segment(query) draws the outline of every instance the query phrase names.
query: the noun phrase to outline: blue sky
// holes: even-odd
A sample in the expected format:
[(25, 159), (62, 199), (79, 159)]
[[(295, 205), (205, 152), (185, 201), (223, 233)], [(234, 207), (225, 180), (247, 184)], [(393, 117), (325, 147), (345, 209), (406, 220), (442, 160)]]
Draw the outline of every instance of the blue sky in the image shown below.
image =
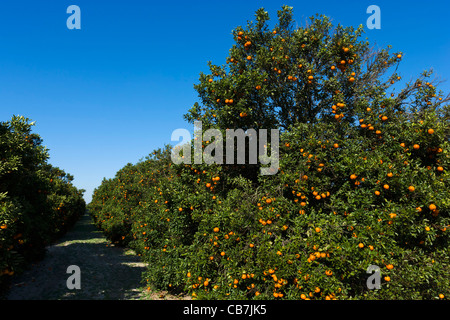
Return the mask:
[[(271, 17), (271, 24), (276, 23), (276, 12), (285, 4), (294, 7), (294, 17), (301, 26), (314, 13), (324, 14), (332, 18), (335, 24), (358, 26), (367, 22), (366, 8), (373, 3), (381, 8), (381, 30), (365, 30), (369, 41), (378, 47), (393, 45), (393, 51), (404, 51), (404, 57), (399, 71), (405, 81), (415, 77), (425, 69), (433, 68), (440, 79), (446, 80), (450, 74), (450, 56), (449, 25), (450, 5), (448, 1), (276, 1), (151, 1), (109, 1), (61, 0), (26, 1), (3, 1), (0, 11), (0, 121), (8, 121), (13, 114), (25, 116), (37, 122), (34, 131), (41, 135), (50, 151), (50, 163), (75, 176), (74, 185), (87, 190), (84, 197), (89, 203), (93, 191), (101, 182), (103, 177), (110, 178), (127, 163), (135, 163), (157, 148), (169, 143), (172, 131), (178, 128), (193, 129), (183, 119), (183, 115), (198, 100), (193, 85), (198, 82), (199, 72), (208, 72), (207, 61), (223, 65), (233, 42), (231, 30), (253, 19), (255, 10), (263, 6)], [(74, 4), (81, 8), (81, 30), (70, 30), (66, 27), (67, 7)], [(446, 82), (440, 88), (450, 93), (450, 83)]]

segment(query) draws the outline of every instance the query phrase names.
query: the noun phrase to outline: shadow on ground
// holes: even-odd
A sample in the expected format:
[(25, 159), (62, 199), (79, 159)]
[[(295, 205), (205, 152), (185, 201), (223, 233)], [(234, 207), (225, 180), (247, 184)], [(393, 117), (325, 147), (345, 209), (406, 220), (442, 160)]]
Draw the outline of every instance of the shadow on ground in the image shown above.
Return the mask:
[[(22, 274), (14, 278), (7, 299), (12, 300), (64, 300), (68, 299), (87, 300), (105, 299), (110, 300), (128, 300), (139, 299), (142, 291), (141, 274), (145, 270), (145, 266), (137, 256), (129, 249), (112, 246), (94, 226), (89, 215), (85, 214), (69, 232), (56, 243), (48, 248), (44, 259), (38, 263), (33, 265)], [(67, 269), (71, 264), (80, 267), (80, 278), (81, 288), (69, 290), (67, 286), (67, 279), (73, 274), (67, 273)]]

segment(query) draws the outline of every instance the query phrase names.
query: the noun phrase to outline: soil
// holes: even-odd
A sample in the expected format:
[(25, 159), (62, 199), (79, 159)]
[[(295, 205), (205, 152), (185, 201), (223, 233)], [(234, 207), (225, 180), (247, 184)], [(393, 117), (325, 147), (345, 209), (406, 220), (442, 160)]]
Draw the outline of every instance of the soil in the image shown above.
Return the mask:
[[(137, 254), (129, 248), (117, 247), (110, 243), (93, 224), (89, 215), (85, 214), (67, 234), (54, 244), (48, 247), (44, 259), (38, 263), (31, 265), (29, 269), (19, 275), (14, 277), (7, 298), (9, 300), (149, 300), (190, 299), (185, 296), (173, 296), (165, 292), (156, 292), (148, 291), (141, 280), (141, 275), (146, 267)], [(69, 289), (67, 285), (68, 278), (72, 276), (72, 272), (67, 273), (67, 268), (72, 265), (80, 267), (80, 289)]]

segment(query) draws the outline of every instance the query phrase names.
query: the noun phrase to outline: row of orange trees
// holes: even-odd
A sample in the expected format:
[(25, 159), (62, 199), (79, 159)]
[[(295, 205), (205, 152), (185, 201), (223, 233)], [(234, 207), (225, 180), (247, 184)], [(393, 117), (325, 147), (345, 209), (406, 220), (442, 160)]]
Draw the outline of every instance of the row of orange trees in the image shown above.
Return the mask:
[(45, 246), (64, 234), (77, 220), (85, 211), (85, 203), (82, 196), (83, 190), (79, 190), (71, 184), (73, 177), (62, 170), (48, 163), (48, 152), (42, 144), (42, 140), (39, 135), (31, 131), (33, 125), (28, 119), (21, 116), (13, 116), (11, 120), (0, 123), (0, 293), (5, 293), (12, 275), (24, 270), (30, 262), (42, 257), (45, 252)]
[[(128, 164), (111, 179), (105, 179), (95, 191), (89, 210), (95, 222), (112, 241), (133, 247), (149, 265), (143, 279), (155, 288), (187, 293), (199, 299), (444, 299), (450, 296), (449, 266), (450, 196), (449, 156), (450, 150), (448, 138), (450, 134), (448, 99), (431, 81), (429, 71), (398, 89), (400, 76), (396, 71), (403, 56), (389, 48), (373, 51), (367, 42), (361, 40), (362, 28), (335, 26), (324, 16), (312, 17), (309, 26), (296, 28), (291, 8), (285, 6), (278, 13), (278, 23), (270, 30), (268, 26), (269, 15), (262, 9), (257, 11), (255, 20), (233, 31), (235, 42), (224, 66), (210, 64), (210, 74), (200, 74), (200, 82), (195, 87), (201, 100), (184, 116), (189, 122), (202, 121), (202, 129), (215, 128), (225, 133), (226, 128), (280, 129), (279, 171), (274, 175), (259, 175), (260, 164), (175, 164), (171, 161), (169, 145), (154, 152), (136, 164)], [(367, 285), (369, 265), (379, 266), (381, 289), (371, 290)], [(203, 140), (203, 148), (214, 142)]]

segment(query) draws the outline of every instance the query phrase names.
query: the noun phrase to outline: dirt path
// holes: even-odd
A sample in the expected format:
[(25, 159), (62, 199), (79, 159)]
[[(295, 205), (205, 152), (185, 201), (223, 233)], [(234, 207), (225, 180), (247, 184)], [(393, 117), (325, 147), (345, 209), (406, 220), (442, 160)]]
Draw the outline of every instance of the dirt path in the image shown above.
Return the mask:
[[(105, 238), (100, 231), (96, 229), (87, 213), (77, 223), (74, 228), (55, 244), (49, 247), (44, 259), (31, 267), (25, 272), (14, 279), (7, 299), (14, 300), (47, 300), (70, 299), (94, 300), (98, 299), (119, 300), (123, 299), (127, 300), (159, 298), (161, 294), (156, 296), (146, 293), (141, 282), (141, 273), (145, 270), (145, 266), (132, 250), (112, 246)], [(66, 283), (71, 274), (66, 272), (69, 265), (77, 265), (80, 269), (80, 276), (81, 289), (68, 289)]]

